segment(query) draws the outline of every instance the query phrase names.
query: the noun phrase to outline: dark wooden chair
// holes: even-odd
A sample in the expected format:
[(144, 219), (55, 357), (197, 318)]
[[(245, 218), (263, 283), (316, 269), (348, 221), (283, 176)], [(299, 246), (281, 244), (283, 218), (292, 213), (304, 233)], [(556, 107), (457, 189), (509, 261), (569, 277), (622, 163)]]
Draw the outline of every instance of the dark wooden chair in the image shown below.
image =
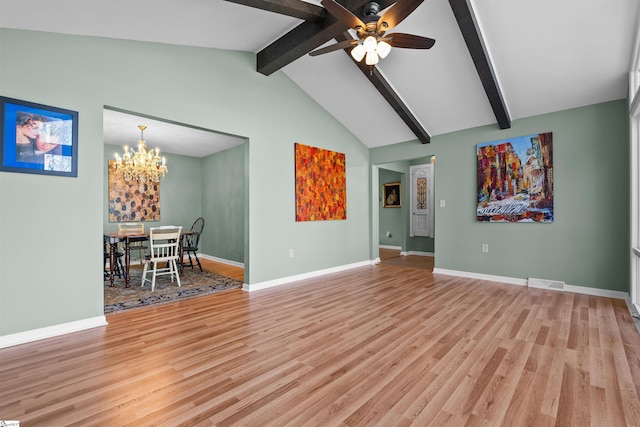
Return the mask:
[(199, 241), (203, 231), (204, 227), (204, 219), (201, 217), (199, 217), (192, 226), (190, 230), (196, 234), (190, 235), (184, 235), (183, 251), (187, 256), (189, 260), (188, 263), (184, 261), (184, 255), (182, 262), (184, 266), (190, 266), (193, 270), (194, 264), (192, 257), (192, 254), (201, 272), (203, 271), (200, 260), (197, 255), (197, 251), (199, 250)]
[[(119, 252), (116, 247), (116, 251), (114, 255), (114, 275), (120, 278), (126, 278), (126, 271), (124, 267), (122, 259), (125, 253)], [(110, 269), (107, 265), (110, 260), (110, 245), (107, 239), (104, 239), (103, 253), (104, 263), (104, 277), (109, 279), (110, 273)]]

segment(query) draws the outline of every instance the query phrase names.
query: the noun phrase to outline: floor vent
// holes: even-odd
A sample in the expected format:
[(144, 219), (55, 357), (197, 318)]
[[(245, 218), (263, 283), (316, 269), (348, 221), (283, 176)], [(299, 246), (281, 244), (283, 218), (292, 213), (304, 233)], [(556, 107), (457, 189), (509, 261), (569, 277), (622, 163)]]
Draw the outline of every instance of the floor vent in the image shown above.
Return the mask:
[(564, 282), (560, 281), (540, 279), (534, 278), (528, 278), (528, 286), (530, 287), (546, 289), (562, 291), (564, 290)]

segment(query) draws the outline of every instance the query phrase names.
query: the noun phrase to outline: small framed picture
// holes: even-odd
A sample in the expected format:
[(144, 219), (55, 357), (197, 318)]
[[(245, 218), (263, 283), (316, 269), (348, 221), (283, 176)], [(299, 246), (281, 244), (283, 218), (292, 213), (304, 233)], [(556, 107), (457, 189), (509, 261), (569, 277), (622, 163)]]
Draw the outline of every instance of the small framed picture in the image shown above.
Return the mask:
[(78, 112), (0, 96), (0, 171), (62, 176), (77, 177), (78, 143)]
[(401, 183), (397, 182), (391, 183), (383, 184), (383, 208), (401, 208)]

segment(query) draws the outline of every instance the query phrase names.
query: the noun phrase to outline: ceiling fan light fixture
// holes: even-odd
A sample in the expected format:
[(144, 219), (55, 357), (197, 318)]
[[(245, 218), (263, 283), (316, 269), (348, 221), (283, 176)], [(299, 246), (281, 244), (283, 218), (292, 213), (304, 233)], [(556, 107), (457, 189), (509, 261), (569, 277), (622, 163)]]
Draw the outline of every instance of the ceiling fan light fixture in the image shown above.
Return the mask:
[(374, 52), (376, 48), (377, 42), (376, 38), (372, 36), (368, 36), (364, 39), (363, 43), (363, 47), (367, 53)]
[(367, 52), (365, 61), (366, 65), (371, 65), (369, 66), (375, 65), (379, 62), (378, 53), (374, 50), (370, 52)]
[(393, 2), (381, 16), (379, 16), (381, 9), (378, 3), (370, 1), (364, 5), (362, 19), (336, 0), (321, 0), (320, 2), (324, 9), (342, 24), (347, 26), (351, 37), (326, 47), (309, 52), (309, 56), (315, 56), (352, 47), (350, 53), (355, 62), (360, 62), (366, 57), (365, 63), (369, 66), (373, 66), (390, 53), (391, 47), (413, 49), (430, 49), (435, 43), (434, 39), (410, 34), (400, 33), (385, 34), (408, 16), (422, 1)]
[(379, 41), (377, 44), (376, 49), (378, 56), (383, 59), (388, 55), (391, 50), (391, 45), (388, 43), (384, 41)]
[(359, 62), (363, 59), (366, 52), (365, 48), (360, 44), (358, 44), (350, 51), (352, 58), (358, 62)]

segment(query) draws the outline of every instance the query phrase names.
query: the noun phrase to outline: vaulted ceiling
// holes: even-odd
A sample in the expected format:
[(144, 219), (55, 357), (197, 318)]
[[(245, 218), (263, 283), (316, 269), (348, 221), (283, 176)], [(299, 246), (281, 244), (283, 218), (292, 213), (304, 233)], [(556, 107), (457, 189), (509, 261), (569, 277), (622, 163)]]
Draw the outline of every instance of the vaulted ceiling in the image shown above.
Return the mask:
[[(482, 125), (495, 125), (497, 129), (506, 129), (519, 118), (627, 97), (627, 79), (640, 8), (640, 2), (633, 0), (401, 0), (416, 9), (393, 30), (436, 39), (435, 45), (427, 50), (393, 48), (390, 54), (377, 65), (374, 71), (356, 64), (346, 52), (338, 51), (312, 57), (307, 54), (313, 50), (353, 36), (341, 22), (324, 10), (319, 1), (283, 0), (138, 0), (0, 0), (0, 27), (96, 36), (245, 51), (256, 53), (256, 71), (266, 75), (282, 71), (320, 104), (367, 146), (374, 147), (417, 139), (426, 144), (432, 136)], [(358, 15), (366, 0), (338, 0), (343, 5)], [(383, 10), (395, 2), (378, 0)]]

